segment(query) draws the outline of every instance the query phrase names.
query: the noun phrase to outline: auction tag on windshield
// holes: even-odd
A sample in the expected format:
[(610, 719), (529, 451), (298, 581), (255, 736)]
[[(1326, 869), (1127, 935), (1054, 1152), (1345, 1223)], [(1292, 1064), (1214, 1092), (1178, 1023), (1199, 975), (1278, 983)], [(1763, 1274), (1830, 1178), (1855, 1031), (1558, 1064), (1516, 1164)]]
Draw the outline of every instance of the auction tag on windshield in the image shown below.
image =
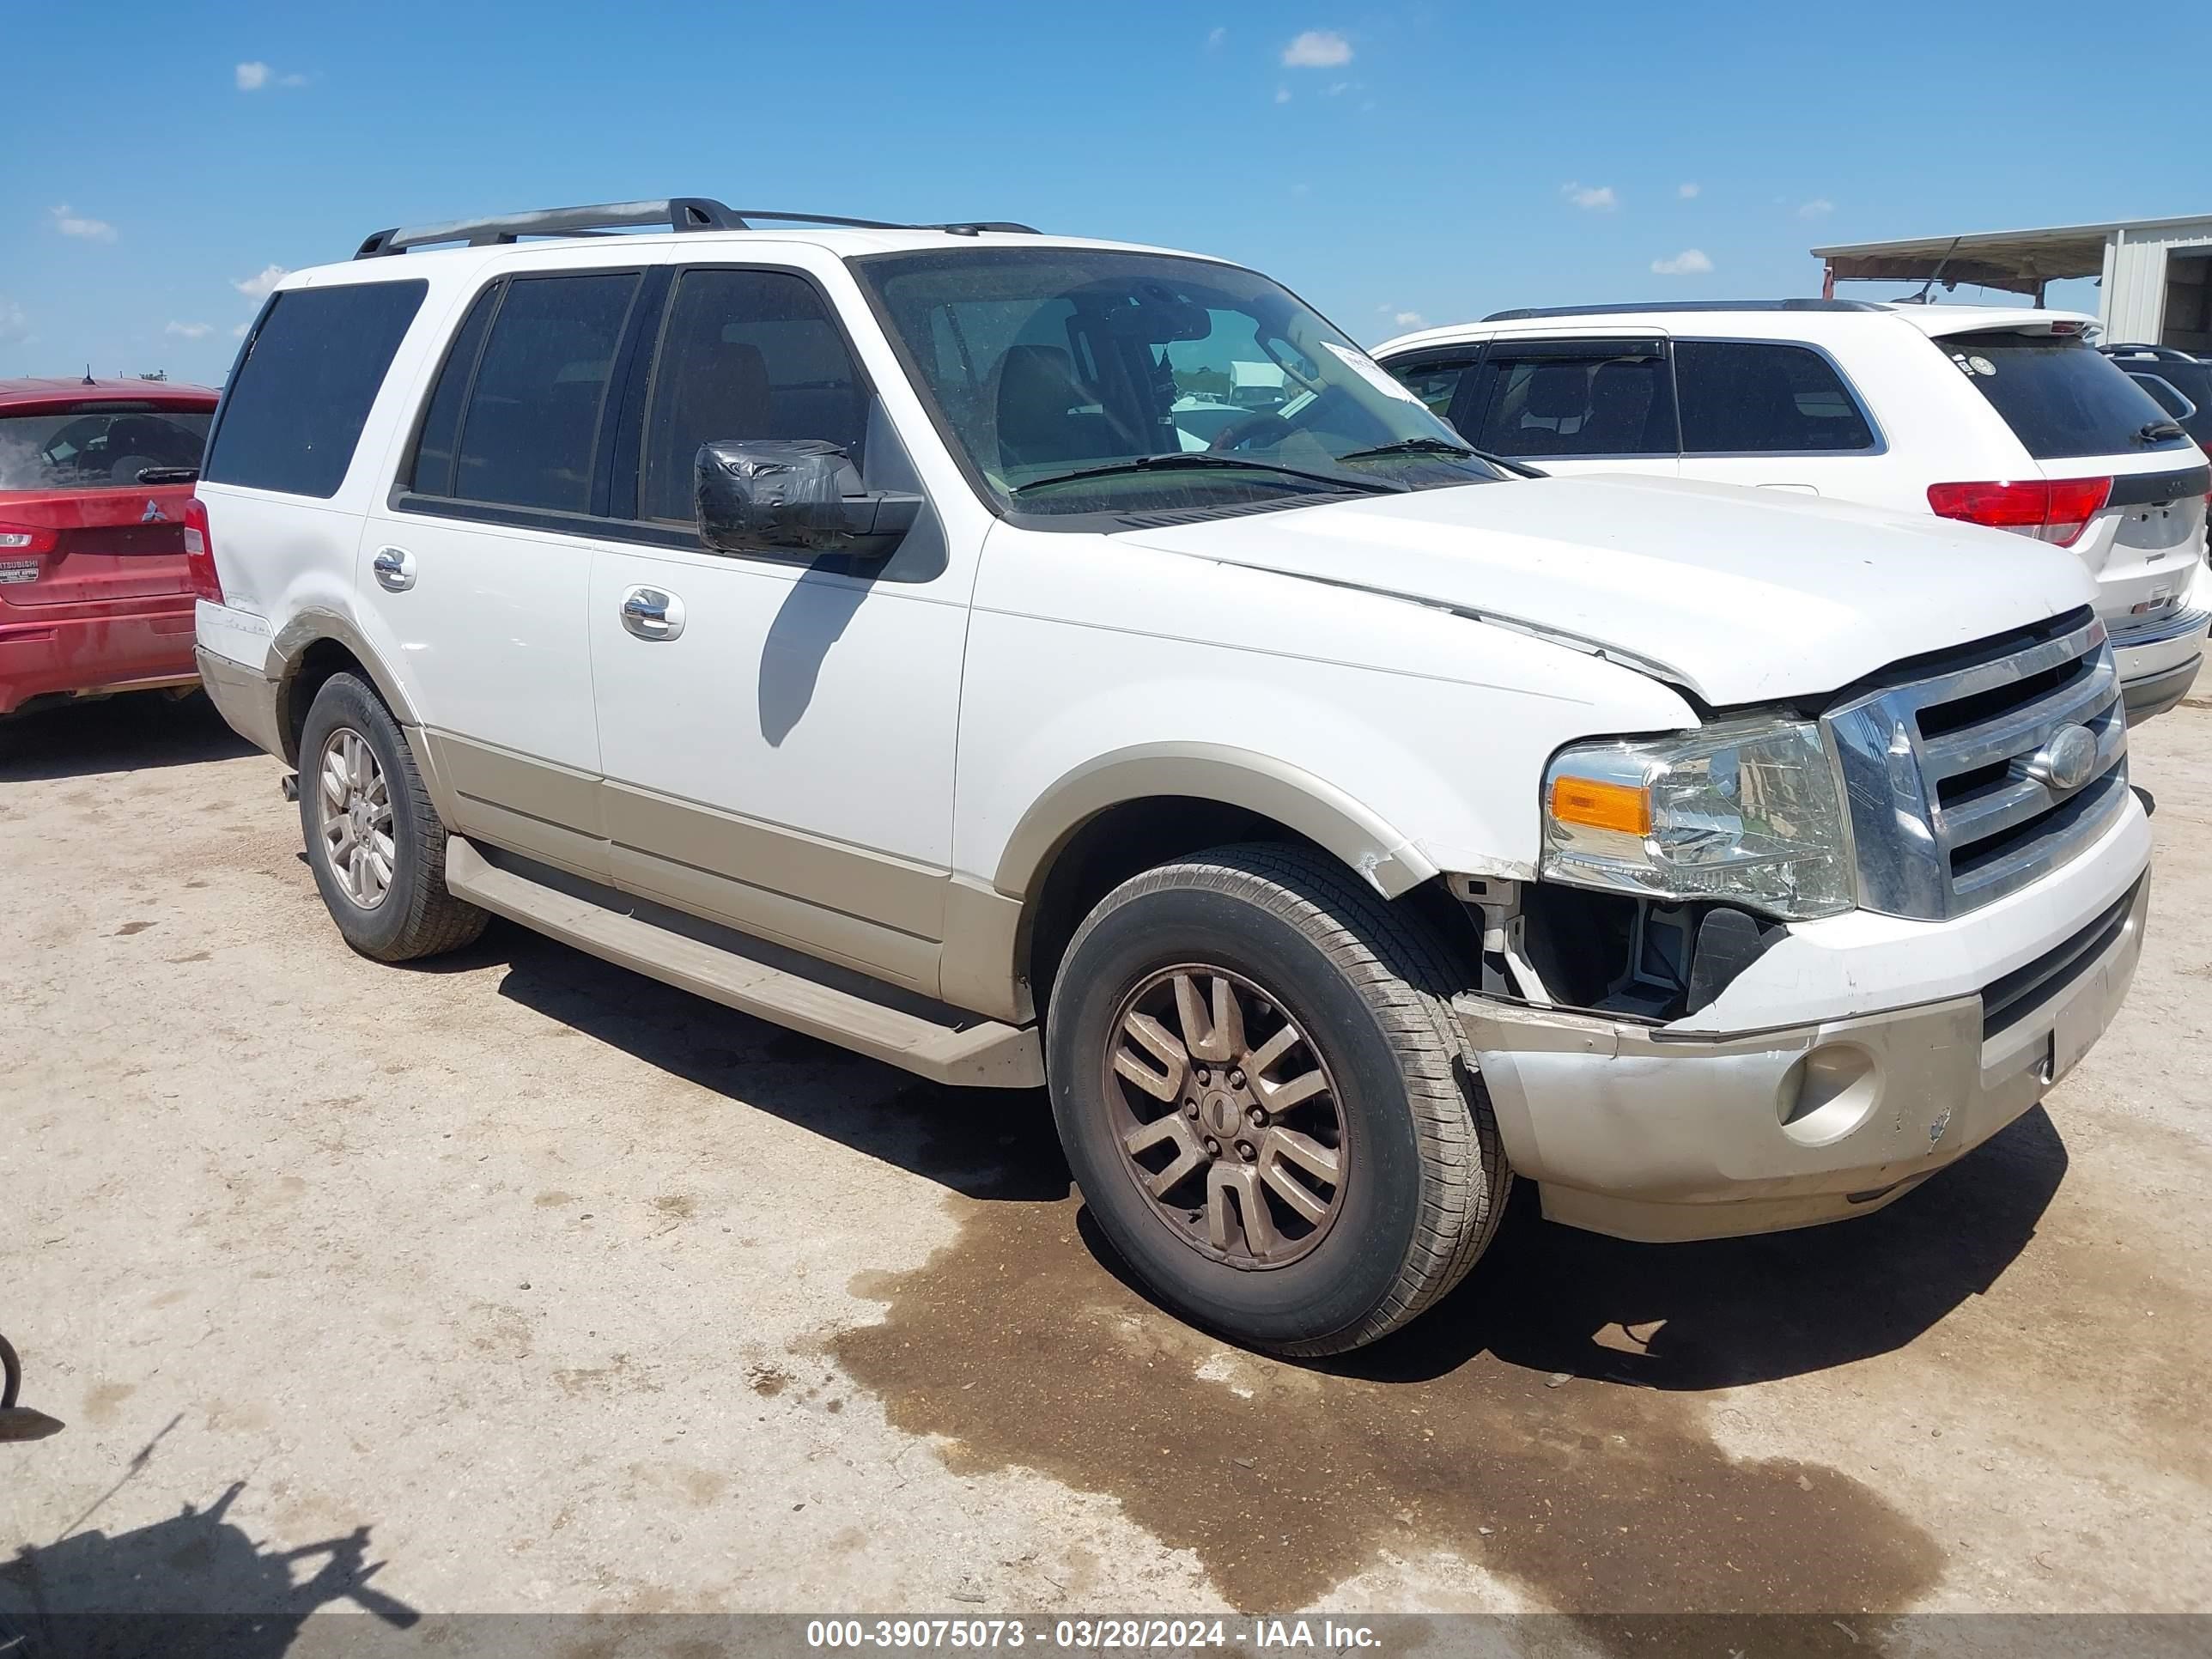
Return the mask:
[(35, 581), (38, 578), (40, 567), (36, 562), (0, 562), (0, 584), (25, 584)]
[(1365, 355), (1330, 342), (1322, 342), (1323, 346), (1349, 368), (1378, 391), (1425, 409), (1415, 395)]

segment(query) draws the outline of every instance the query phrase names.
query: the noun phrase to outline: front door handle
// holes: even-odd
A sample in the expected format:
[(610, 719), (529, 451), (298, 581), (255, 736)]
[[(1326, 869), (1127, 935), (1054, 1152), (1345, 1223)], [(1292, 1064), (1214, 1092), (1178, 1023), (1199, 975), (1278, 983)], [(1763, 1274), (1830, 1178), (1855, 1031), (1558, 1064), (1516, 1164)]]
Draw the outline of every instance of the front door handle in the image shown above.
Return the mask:
[(408, 591), (415, 585), (416, 568), (412, 554), (403, 549), (388, 545), (378, 549), (371, 562), (378, 583), (388, 591), (396, 592)]
[(635, 637), (653, 641), (673, 640), (680, 635), (684, 625), (684, 611), (682, 601), (672, 594), (654, 587), (640, 586), (629, 588), (623, 599), (619, 612), (623, 628)]

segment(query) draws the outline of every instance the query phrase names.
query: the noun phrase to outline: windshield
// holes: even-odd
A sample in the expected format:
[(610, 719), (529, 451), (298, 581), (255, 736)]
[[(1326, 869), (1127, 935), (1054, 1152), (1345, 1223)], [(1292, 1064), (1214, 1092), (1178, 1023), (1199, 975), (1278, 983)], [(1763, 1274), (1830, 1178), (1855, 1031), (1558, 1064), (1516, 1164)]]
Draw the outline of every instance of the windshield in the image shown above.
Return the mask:
[(853, 261), (945, 436), (1002, 510), (1044, 515), (1222, 508), (1498, 480), (1504, 475), (1473, 455), (1456, 434), (1317, 314), (1279, 286), (1249, 270), (1192, 258), (1077, 249), (992, 249), (877, 257)]
[(31, 491), (137, 487), (141, 471), (156, 468), (198, 467), (211, 417), (207, 410), (158, 410), (146, 404), (113, 404), (40, 414), (0, 416), (0, 491)]

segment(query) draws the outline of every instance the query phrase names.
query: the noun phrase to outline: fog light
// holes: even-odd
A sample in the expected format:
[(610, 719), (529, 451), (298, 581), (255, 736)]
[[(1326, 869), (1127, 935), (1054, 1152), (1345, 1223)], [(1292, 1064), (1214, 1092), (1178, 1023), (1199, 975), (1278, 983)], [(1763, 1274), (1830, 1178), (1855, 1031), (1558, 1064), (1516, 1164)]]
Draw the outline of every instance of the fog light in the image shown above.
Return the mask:
[(1879, 1099), (1881, 1074), (1877, 1063), (1867, 1050), (1850, 1043), (1826, 1044), (1799, 1058), (1784, 1074), (1777, 1090), (1778, 1116), (1784, 1133), (1802, 1146), (1815, 1146), (1831, 1144), (1853, 1133), (1869, 1118)]

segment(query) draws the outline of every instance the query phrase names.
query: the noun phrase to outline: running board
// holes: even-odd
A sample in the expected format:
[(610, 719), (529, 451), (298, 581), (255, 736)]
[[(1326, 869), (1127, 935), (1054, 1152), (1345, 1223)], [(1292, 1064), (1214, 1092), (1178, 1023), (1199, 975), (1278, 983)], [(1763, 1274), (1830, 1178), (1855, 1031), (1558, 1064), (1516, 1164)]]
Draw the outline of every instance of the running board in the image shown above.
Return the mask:
[(447, 841), (446, 881), (454, 896), (604, 959), (744, 1012), (872, 1057), (945, 1085), (1035, 1088), (1044, 1081), (1037, 1031), (982, 1018), (956, 1027), (878, 1003), (579, 898), (492, 864), (467, 839), (453, 835)]

